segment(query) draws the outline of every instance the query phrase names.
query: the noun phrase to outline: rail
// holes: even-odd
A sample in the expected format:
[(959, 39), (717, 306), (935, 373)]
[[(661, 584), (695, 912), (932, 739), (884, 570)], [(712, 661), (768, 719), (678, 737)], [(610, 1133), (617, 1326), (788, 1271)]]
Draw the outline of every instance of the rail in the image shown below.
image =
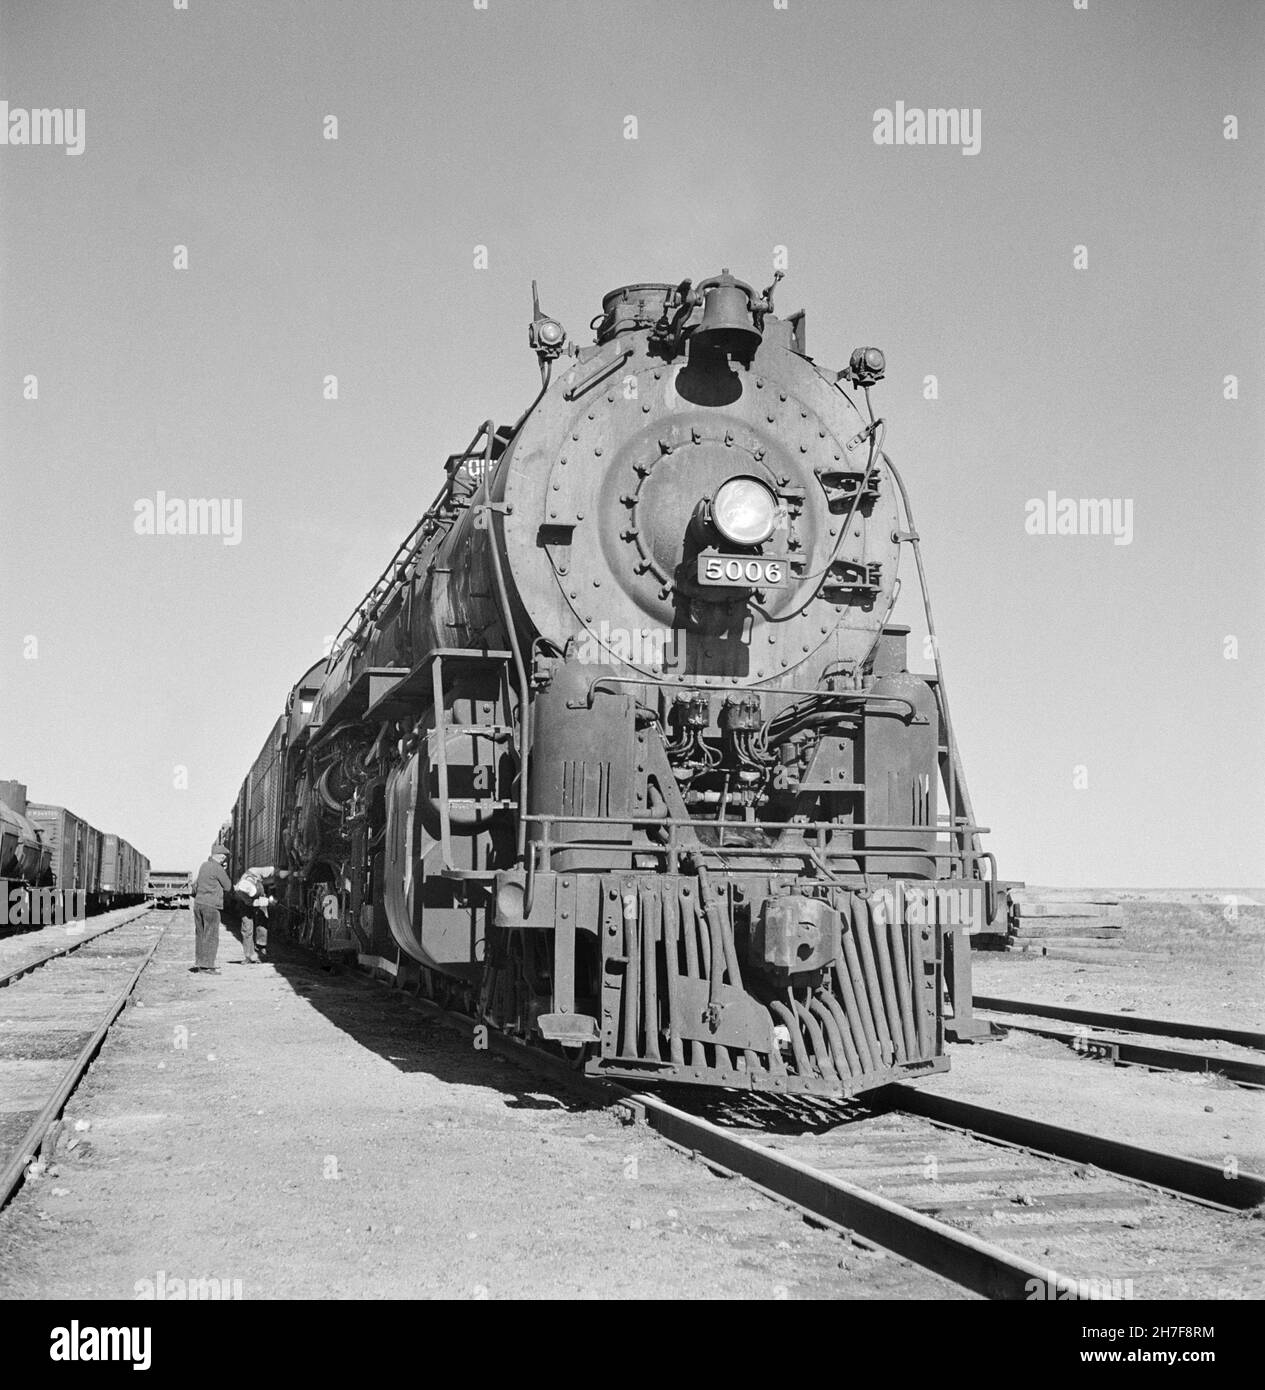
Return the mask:
[(978, 995), (975, 1000), (976, 1007), (990, 1011), (1054, 1019), (1096, 1027), (1177, 1038), (1201, 1040), (1214, 1039), (1257, 1050), (1265, 1050), (1265, 1033), (1230, 1028), (1216, 1024), (1200, 1024), (1124, 1014), (1115, 1014), (1037, 1002)]
[(99, 1049), (113, 1023), (123, 1009), (166, 934), (165, 927), (125, 984), (113, 997), (92, 1034), (60, 1078), (50, 1097), (27, 1128), (0, 1171), (0, 1207), (6, 1203), (20, 1184), (28, 1164), (43, 1143), (49, 1127), (58, 1116)]
[[(1069, 1300), (1109, 1298), (1090, 1281), (1038, 1264), (924, 1212), (756, 1142), (647, 1093), (636, 1093), (608, 1080), (585, 1075), (563, 1057), (489, 1029), (488, 1048), (568, 1087), (608, 1097), (629, 1116), (723, 1173), (738, 1176), (817, 1221), (890, 1252), (988, 1299), (1030, 1300), (1035, 1297)], [(1241, 1211), (1256, 1205), (1265, 1193), (1265, 1178), (1246, 1173), (1231, 1181), (1219, 1167), (927, 1093), (901, 1084), (875, 1094), (882, 1099), (876, 1111), (922, 1118), (992, 1144), (1022, 1149), (1040, 1159), (1077, 1165), (1092, 1164), (1125, 1182), (1221, 1211)], [(418, 996), (410, 1002), (441, 1024), (467, 1036), (478, 1020)]]
[(0, 975), (0, 988), (7, 985), (53, 960), (77, 950), (83, 946), (133, 921), (152, 909), (148, 903), (130, 911), (130, 915), (108, 925), (101, 926), (90, 932), (85, 929), (82, 935), (78, 935), (71, 941), (55, 949), (14, 965)]

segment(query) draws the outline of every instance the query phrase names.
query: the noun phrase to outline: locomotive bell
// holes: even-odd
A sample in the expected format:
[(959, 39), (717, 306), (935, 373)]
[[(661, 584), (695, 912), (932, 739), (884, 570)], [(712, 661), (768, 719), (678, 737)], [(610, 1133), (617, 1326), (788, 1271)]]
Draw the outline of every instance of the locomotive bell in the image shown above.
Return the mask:
[(749, 291), (741, 285), (726, 270), (706, 288), (702, 320), (694, 332), (694, 339), (720, 351), (736, 354), (752, 353), (762, 340), (762, 333), (754, 324), (751, 313)]

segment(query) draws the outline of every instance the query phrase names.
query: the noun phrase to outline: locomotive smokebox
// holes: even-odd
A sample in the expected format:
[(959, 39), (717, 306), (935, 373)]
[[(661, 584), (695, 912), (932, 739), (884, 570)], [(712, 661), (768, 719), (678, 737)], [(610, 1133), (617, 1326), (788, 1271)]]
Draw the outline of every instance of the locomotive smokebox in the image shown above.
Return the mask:
[(762, 332), (754, 325), (750, 305), (750, 291), (726, 271), (706, 288), (702, 320), (693, 335), (694, 341), (705, 347), (740, 356), (747, 356), (754, 352), (762, 340)]
[(827, 967), (834, 961), (840, 933), (840, 921), (837, 913), (827, 902), (797, 894), (786, 894), (767, 899), (753, 928), (750, 944), (750, 959), (753, 966), (782, 978), (818, 971)]

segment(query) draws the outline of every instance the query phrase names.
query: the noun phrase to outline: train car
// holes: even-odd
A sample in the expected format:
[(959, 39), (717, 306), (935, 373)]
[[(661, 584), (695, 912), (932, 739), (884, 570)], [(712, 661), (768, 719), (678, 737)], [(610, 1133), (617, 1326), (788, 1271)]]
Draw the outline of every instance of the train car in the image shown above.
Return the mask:
[(91, 911), (99, 908), (101, 897), (100, 890), (105, 834), (90, 824), (85, 826), (85, 842), (87, 849), (84, 889), (87, 893)]
[[(288, 867), (291, 858), (290, 845), (293, 832), (287, 823), (286, 808), (294, 802), (296, 777), (300, 764), (290, 751), (298, 749), (326, 666), (324, 661), (317, 663), (293, 689), (287, 707), (269, 733), (240, 788), (228, 821), (219, 836), (230, 850), (230, 875), (235, 879), (249, 868)], [(323, 913), (309, 910), (311, 903), (283, 902), (272, 911), (274, 926), (293, 918), (297, 938), (326, 952), (354, 951), (356, 940), (342, 928), (341, 915), (328, 900)], [(330, 882), (309, 874), (303, 890), (315, 902), (330, 899)]]
[[(972, 809), (955, 740), (912, 507), (870, 399), (887, 366), (878, 348), (858, 347), (840, 372), (807, 355), (803, 313), (778, 318), (772, 298), (723, 271), (698, 283), (625, 285), (604, 296), (592, 344), (578, 345), (536, 305), (527, 336), (541, 368), (541, 392), (512, 426), (485, 422), (466, 449), (448, 458), (441, 491), (341, 631), (327, 660), (300, 679), (240, 793), (231, 818), (235, 865), (284, 855), (294, 929), (325, 950), (349, 949), (513, 1035), (566, 1053), (592, 1074), (661, 1082), (844, 1096), (947, 1069), (946, 1038), (972, 1038), (968, 936), (997, 915), (996, 871)], [(913, 550), (934, 671), (909, 670), (906, 627), (892, 622), (902, 550)]]
[(126, 842), (117, 835), (106, 833), (103, 837), (100, 883), (100, 894), (102, 903), (106, 910), (116, 905), (116, 898), (121, 897), (124, 890), (124, 880), (127, 870)]
[[(92, 913), (143, 901), (150, 862), (122, 837), (103, 833), (64, 807), (28, 802), (26, 785), (13, 781), (0, 782), (0, 894), (13, 901), (8, 916), (31, 926), (83, 917)], [(17, 907), (19, 899), (25, 903), (24, 910)]]
[(98, 909), (100, 902), (100, 887), (104, 840), (104, 834), (65, 807), (30, 802), (28, 814), (50, 852), (49, 868), (52, 887), (61, 894), (75, 893), (79, 910), (73, 915), (85, 915)]
[(147, 872), (145, 891), (148, 897), (153, 900), (156, 906), (167, 908), (187, 906), (192, 896), (192, 874), (188, 871), (159, 871), (149, 868)]
[(27, 787), (23, 784), (10, 780), (0, 782), (0, 928), (22, 928), (41, 924), (48, 894), (45, 888), (50, 876), (50, 851), (36, 826), (28, 816)]
[(107, 833), (103, 837), (102, 860), (99, 891), (99, 899), (103, 910), (132, 905), (144, 899), (148, 875), (148, 861), (128, 842), (119, 836)]
[(233, 847), (233, 867), (244, 869), (251, 866), (273, 865), (279, 862), (281, 813), (283, 788), (283, 752), (287, 720), (283, 714), (272, 728), (241, 789), (233, 824), (237, 842)]

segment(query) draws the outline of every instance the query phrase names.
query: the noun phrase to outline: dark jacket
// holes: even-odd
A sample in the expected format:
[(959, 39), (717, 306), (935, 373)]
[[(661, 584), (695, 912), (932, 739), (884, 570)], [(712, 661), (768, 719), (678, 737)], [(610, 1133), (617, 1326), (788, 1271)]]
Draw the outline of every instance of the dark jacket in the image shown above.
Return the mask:
[(232, 891), (232, 883), (223, 867), (213, 859), (208, 858), (197, 871), (194, 882), (194, 901), (196, 905), (211, 908), (222, 909), (224, 905), (224, 894)]

